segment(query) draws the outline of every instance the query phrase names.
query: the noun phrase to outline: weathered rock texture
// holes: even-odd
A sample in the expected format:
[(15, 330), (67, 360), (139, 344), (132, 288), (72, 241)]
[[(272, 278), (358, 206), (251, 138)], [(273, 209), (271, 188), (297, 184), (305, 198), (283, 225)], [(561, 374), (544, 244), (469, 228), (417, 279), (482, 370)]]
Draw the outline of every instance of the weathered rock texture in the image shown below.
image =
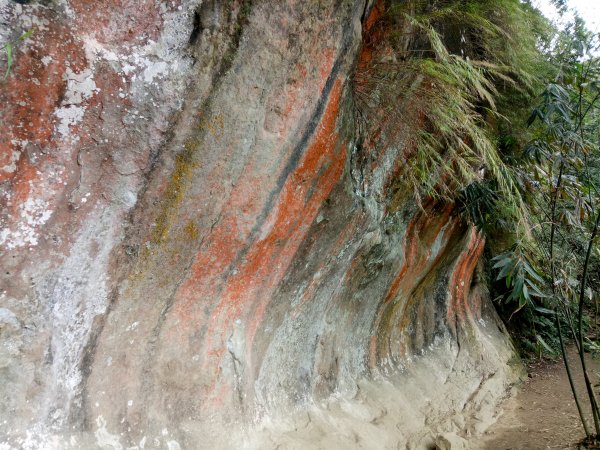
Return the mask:
[(429, 205), (422, 210), (395, 184), (410, 136), (400, 136), (393, 147), (358, 149), (352, 137), (352, 73), (368, 54), (362, 43), (371, 7), (364, 0), (308, 1), (189, 0), (65, 0), (20, 2), (0, 0), (0, 43), (18, 38), (28, 28), (36, 32), (16, 45), (13, 71), (1, 87), (0, 186), (2, 213), (0, 220), (0, 448), (389, 448), (424, 448), (442, 433), (475, 436), (486, 428), (512, 375), (506, 364), (513, 354), (491, 307), (477, 267), (484, 243), (482, 237), (459, 221), (451, 206)]

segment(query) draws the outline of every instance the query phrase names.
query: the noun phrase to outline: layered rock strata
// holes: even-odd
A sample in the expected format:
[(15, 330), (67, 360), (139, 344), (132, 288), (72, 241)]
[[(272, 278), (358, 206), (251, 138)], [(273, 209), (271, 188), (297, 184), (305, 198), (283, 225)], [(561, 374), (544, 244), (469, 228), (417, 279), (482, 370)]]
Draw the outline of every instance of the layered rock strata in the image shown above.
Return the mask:
[(491, 306), (478, 262), (484, 246), (483, 237), (456, 218), (452, 205), (416, 205), (409, 192), (399, 191), (397, 182), (411, 137), (401, 132), (392, 147), (358, 146), (353, 128), (352, 75), (366, 56), (363, 41), (373, 6), (359, 0), (317, 1), (188, 1), (64, 0), (25, 2), (0, 1), (0, 42), (16, 41), (29, 28), (35, 32), (15, 45), (13, 66), (0, 91), (3, 132), (0, 136), (0, 448), (169, 448), (424, 448), (443, 432), (475, 437), (494, 419), (496, 404), (513, 378), (512, 349)]

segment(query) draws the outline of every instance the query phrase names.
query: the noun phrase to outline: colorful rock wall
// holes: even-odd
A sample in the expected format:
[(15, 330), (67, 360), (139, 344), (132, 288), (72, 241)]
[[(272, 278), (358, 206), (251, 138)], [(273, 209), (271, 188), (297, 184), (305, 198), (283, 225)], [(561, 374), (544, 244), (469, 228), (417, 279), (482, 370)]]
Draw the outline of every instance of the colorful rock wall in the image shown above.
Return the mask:
[[(359, 0), (311, 1), (188, 0), (65, 0), (20, 2), (5, 0), (0, 1), (0, 43), (15, 41), (13, 68), (0, 86), (2, 132), (0, 142), (0, 448), (166, 448), (170, 450), (208, 448), (425, 448), (441, 433), (476, 436), (494, 419), (494, 407), (513, 377), (511, 346), (491, 307), (478, 265), (484, 238), (456, 218), (452, 205), (416, 205), (409, 192), (398, 191), (397, 179), (411, 138), (399, 133), (395, 146), (359, 148), (353, 136), (353, 73), (369, 54), (363, 41), (373, 17), (372, 5)], [(21, 42), (15, 40), (30, 28), (34, 32)]]

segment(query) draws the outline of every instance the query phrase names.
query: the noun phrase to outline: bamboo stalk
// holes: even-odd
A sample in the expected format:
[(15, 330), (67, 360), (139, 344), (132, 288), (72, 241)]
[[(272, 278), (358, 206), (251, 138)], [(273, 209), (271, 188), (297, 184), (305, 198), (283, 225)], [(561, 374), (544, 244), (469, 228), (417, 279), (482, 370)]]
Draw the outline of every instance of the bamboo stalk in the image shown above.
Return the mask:
[(598, 403), (593, 390), (587, 371), (584, 349), (583, 348), (583, 308), (584, 302), (586, 281), (589, 264), (589, 261), (600, 221), (600, 211), (596, 218), (593, 230), (589, 238), (587, 251), (580, 283), (580, 287), (578, 311), (578, 329), (579, 355), (582, 367), (586, 389), (589, 397), (593, 415), (596, 434), (600, 436), (600, 411), (598, 407)]
[(570, 365), (568, 361), (566, 352), (562, 336), (559, 317), (558, 310), (555, 310), (555, 321), (558, 333), (562, 356), (571, 389), (581, 421), (583, 427), (586, 435), (589, 439), (590, 434), (587, 422), (584, 415), (576, 389), (574, 383), (572, 374), (570, 369)]

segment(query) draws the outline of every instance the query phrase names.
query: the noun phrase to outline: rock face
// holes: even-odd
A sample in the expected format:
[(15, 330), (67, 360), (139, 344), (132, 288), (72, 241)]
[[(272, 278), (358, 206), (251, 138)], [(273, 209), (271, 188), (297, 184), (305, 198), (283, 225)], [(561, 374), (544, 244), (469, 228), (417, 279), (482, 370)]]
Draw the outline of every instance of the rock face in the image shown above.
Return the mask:
[(471, 440), (487, 426), (515, 371), (506, 364), (514, 354), (491, 306), (478, 266), (484, 239), (455, 216), (452, 206), (429, 204), (421, 208), (395, 184), (408, 135), (389, 148), (360, 149), (353, 138), (352, 74), (364, 55), (363, 36), (367, 33), (373, 6), (363, 0), (307, 1), (191, 0), (187, 1), (61, 0), (32, 2), (0, 0), (0, 42), (14, 41), (30, 28), (35, 33), (15, 44), (13, 68), (0, 90), (3, 131), (0, 137), (0, 448), (169, 448), (426, 448), (443, 432)]

